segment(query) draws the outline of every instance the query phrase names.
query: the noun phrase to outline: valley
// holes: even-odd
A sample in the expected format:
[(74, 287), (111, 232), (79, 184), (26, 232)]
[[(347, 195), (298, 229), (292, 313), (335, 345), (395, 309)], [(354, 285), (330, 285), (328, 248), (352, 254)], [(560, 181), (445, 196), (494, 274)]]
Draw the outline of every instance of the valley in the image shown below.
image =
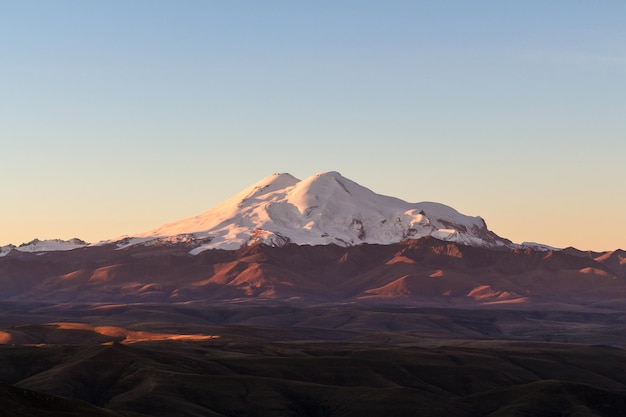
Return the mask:
[(263, 416), (267, 415), (330, 416), (429, 415), (433, 416), (532, 415), (620, 416), (626, 411), (626, 381), (623, 364), (626, 359), (626, 317), (621, 311), (553, 311), (482, 308), (467, 309), (356, 305), (301, 306), (268, 302), (107, 305), (103, 304), (30, 304), (5, 302), (1, 304), (0, 331), (5, 337), (1, 356), (0, 379), (7, 416), (37, 415), (182, 416)]

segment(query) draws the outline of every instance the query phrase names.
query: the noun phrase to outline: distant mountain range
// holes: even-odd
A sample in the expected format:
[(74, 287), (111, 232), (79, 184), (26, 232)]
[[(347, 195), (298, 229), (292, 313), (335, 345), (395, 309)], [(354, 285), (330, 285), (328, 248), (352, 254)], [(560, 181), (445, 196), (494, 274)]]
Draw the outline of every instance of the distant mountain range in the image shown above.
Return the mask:
[(457, 306), (476, 305), (533, 305), (548, 303), (551, 307), (604, 308), (626, 306), (626, 251), (585, 252), (570, 248), (560, 250), (539, 244), (515, 244), (491, 232), (482, 218), (463, 215), (448, 206), (431, 202), (411, 203), (377, 194), (334, 172), (326, 172), (301, 181), (288, 174), (271, 175), (207, 212), (136, 235), (90, 245), (78, 239), (41, 241), (2, 248), (0, 255), (0, 300), (19, 300), (61, 302), (181, 302), (203, 300), (242, 300), (246, 299), (317, 303), (391, 303)]
[(479, 247), (444, 241), (429, 236), (386, 245), (364, 244), (352, 246), (286, 244), (277, 248), (261, 243), (244, 246), (236, 250), (208, 249), (192, 256), (189, 252), (196, 242), (187, 242), (119, 247), (117, 243), (85, 247), (68, 251), (38, 252), (13, 251), (0, 259), (0, 300), (52, 302), (111, 302), (115, 303), (249, 300), (286, 301), (296, 303), (383, 303), (442, 306), (494, 306), (513, 305), (517, 308), (546, 304), (553, 308), (609, 308), (626, 306), (626, 251), (591, 253), (568, 249), (557, 251)]

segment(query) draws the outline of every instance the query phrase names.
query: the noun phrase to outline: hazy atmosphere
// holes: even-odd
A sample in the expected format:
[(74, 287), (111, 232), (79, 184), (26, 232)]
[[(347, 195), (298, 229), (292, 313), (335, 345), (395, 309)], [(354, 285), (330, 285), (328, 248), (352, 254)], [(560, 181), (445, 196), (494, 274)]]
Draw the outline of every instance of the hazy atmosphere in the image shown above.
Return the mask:
[(463, 214), (483, 217), (492, 231), (515, 242), (534, 241), (560, 247), (600, 250), (626, 248), (626, 25), (625, 1), (500, 2), (496, 1), (332, 1), (310, 2), (274, 1), (120, 1), (90, 2), (61, 0), (0, 2), (0, 176), (0, 245), (41, 239), (77, 237), (92, 242), (139, 232), (203, 212), (273, 172), (288, 172), (301, 179), (332, 169), (376, 192), (413, 202), (434, 201), (452, 206)]

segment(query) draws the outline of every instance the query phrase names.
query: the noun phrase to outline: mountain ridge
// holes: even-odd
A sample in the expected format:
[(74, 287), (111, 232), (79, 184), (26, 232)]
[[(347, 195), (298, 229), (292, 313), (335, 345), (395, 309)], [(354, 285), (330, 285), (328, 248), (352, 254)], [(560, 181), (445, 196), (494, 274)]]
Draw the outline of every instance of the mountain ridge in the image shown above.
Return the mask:
[(390, 303), (403, 305), (493, 306), (514, 304), (518, 307), (548, 304), (555, 308), (574, 305), (586, 308), (620, 308), (626, 305), (626, 263), (621, 262), (620, 252), (597, 257), (583, 257), (561, 251), (536, 251), (530, 248), (518, 249), (477, 247), (442, 241), (430, 236), (387, 245), (363, 244), (352, 246), (287, 244), (276, 248), (260, 243), (233, 250), (214, 249), (191, 255), (186, 244), (162, 245), (133, 245), (120, 250), (113, 244), (39, 254), (16, 251), (0, 259), (0, 299), (17, 301), (142, 303), (147, 302), (180, 303), (198, 301), (232, 301), (255, 300), (265, 302), (323, 303)]

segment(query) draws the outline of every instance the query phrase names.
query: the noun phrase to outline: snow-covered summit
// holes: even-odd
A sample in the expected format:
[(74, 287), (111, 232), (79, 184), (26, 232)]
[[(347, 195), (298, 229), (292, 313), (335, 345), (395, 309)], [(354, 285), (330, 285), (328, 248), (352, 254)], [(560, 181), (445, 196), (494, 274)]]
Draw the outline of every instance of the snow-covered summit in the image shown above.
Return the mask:
[(287, 173), (271, 175), (211, 209), (197, 216), (168, 224), (125, 240), (125, 246), (170, 238), (175, 241), (177, 236), (184, 235), (187, 239), (191, 236), (202, 244), (191, 252), (198, 253), (207, 249), (233, 249), (258, 242), (278, 246), (291, 242), (301, 245), (318, 245), (333, 244), (348, 246), (362, 243), (391, 244), (406, 239), (432, 236), (440, 239), (478, 246), (508, 246), (512, 243), (488, 230), (483, 218), (464, 215), (445, 205), (431, 202), (409, 203), (399, 199), (378, 194), (344, 177), (337, 172), (332, 171), (314, 175), (304, 180), (300, 180)]
[(16, 250), (22, 252), (33, 252), (35, 253), (40, 252), (61, 251), (65, 251), (80, 248), (88, 245), (88, 243), (76, 238), (67, 240), (55, 239), (43, 240), (35, 239), (27, 243), (22, 244), (18, 246), (10, 245), (0, 247), (0, 257), (6, 255), (13, 250)]

